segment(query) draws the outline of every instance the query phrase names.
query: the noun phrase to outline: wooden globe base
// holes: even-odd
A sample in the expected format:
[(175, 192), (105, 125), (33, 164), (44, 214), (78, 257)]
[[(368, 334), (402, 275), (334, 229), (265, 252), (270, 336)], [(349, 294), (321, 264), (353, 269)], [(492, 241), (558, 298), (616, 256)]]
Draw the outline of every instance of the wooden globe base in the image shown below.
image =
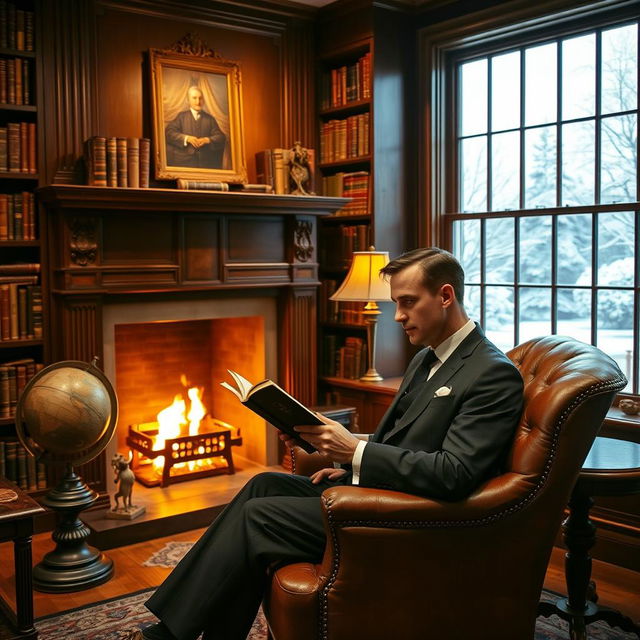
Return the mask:
[(96, 492), (90, 489), (69, 465), (63, 480), (42, 499), (42, 504), (57, 513), (57, 523), (52, 535), (56, 548), (45, 555), (42, 561), (33, 568), (33, 586), (38, 591), (51, 593), (62, 592), (73, 592), (88, 589), (108, 581), (113, 575), (113, 561), (98, 550), (86, 544), (86, 540), (90, 532), (88, 528), (78, 517), (79, 513), (93, 504), (97, 498)]

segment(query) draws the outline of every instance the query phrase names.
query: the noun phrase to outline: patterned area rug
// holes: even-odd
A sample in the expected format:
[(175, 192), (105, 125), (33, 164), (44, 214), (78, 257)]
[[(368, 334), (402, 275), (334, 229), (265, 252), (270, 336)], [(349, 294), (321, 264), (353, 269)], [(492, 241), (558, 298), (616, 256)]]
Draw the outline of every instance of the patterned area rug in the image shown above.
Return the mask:
[[(141, 591), (56, 615), (40, 618), (36, 623), (40, 640), (123, 640), (135, 629), (143, 628), (156, 621), (155, 617), (143, 606), (153, 589)], [(192, 546), (191, 542), (170, 542), (144, 562), (142, 566), (174, 567)], [(548, 618), (538, 618), (536, 628), (535, 640), (566, 640), (569, 636), (568, 624), (556, 616)], [(610, 628), (606, 623), (598, 622), (588, 626), (589, 640), (637, 640), (637, 635)], [(261, 610), (255, 621), (247, 640), (266, 640), (267, 626)], [(541, 599), (554, 601), (557, 596), (544, 591)]]

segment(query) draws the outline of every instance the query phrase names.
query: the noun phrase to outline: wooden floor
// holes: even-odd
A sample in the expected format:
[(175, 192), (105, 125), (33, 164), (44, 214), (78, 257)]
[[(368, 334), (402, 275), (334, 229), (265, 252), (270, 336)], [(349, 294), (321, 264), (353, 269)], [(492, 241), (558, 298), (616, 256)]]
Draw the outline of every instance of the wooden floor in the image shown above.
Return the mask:
[[(144, 561), (168, 541), (196, 541), (204, 529), (190, 531), (107, 551), (115, 566), (115, 575), (109, 582), (89, 590), (70, 594), (51, 594), (35, 593), (34, 598), (35, 613), (37, 617), (66, 610), (159, 585), (171, 570), (141, 565)], [(594, 560), (592, 576), (596, 581), (601, 604), (621, 610), (636, 621), (640, 621), (640, 573)], [(4, 598), (15, 604), (15, 596), (13, 588), (13, 571), (12, 544), (0, 544), (0, 591)], [(560, 593), (566, 593), (563, 569), (564, 551), (555, 548), (545, 579), (545, 588)], [(33, 546), (34, 562), (38, 562), (46, 552), (55, 547), (48, 534), (40, 534), (34, 537)]]

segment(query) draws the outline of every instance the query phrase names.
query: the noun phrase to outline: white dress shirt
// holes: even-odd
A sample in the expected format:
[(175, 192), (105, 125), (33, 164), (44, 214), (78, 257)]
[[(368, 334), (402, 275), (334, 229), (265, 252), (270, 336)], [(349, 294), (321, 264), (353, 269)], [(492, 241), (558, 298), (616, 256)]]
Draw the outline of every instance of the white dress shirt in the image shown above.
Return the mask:
[[(466, 337), (475, 329), (475, 324), (473, 320), (469, 320), (462, 327), (437, 346), (434, 350), (437, 359), (432, 366), (428, 375), (427, 380), (431, 378), (442, 365), (452, 354)], [(358, 486), (362, 459), (367, 442), (363, 440), (358, 443), (352, 459), (352, 484)]]

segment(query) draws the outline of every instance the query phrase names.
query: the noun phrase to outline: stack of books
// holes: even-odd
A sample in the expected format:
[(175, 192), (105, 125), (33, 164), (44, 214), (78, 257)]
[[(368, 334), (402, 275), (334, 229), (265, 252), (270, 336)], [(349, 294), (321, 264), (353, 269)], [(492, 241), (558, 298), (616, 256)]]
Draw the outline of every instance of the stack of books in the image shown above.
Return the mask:
[(18, 57), (13, 59), (8, 59), (4, 58), (0, 59), (0, 103), (4, 104), (21, 105), (29, 105), (33, 104), (30, 88), (30, 79), (32, 72), (31, 66), (33, 61)]
[(36, 462), (35, 457), (28, 453), (19, 441), (12, 439), (7, 440), (0, 440), (0, 477), (3, 477), (17, 484), (22, 490), (31, 491), (47, 488), (46, 473), (46, 468), (43, 462)]
[(358, 379), (366, 372), (367, 362), (367, 354), (366, 341), (362, 338), (352, 336), (346, 337), (342, 343), (336, 335), (328, 334), (323, 338), (322, 364), (323, 375), (327, 376), (354, 379)]
[(324, 231), (324, 240), (321, 246), (320, 254), (320, 261), (326, 269), (340, 270), (348, 268), (351, 262), (353, 251), (366, 251), (370, 245), (370, 234), (369, 225), (363, 224), (361, 225), (342, 225), (330, 227), (327, 225)]
[(323, 74), (321, 81), (321, 90), (320, 101), (321, 109), (329, 109), (343, 106), (355, 101), (370, 99), (371, 95), (371, 55), (369, 51), (355, 62), (330, 69)]
[(357, 171), (353, 172), (339, 172), (322, 178), (322, 191), (324, 195), (334, 197), (348, 197), (352, 199), (347, 205), (335, 213), (336, 216), (360, 215), (366, 215), (370, 213), (370, 175), (368, 171)]
[(0, 418), (12, 417), (15, 413), (18, 399), (27, 383), (35, 374), (43, 368), (43, 363), (36, 363), (33, 358), (25, 358), (19, 360), (0, 362)]
[(21, 51), (34, 51), (34, 12), (17, 8), (15, 4), (7, 0), (0, 0), (0, 48), (4, 48), (13, 49)]
[(0, 194), (0, 241), (17, 240), (36, 240), (36, 235), (35, 218), (34, 195), (30, 192), (22, 192), (13, 194)]
[(36, 263), (26, 264), (0, 264), (0, 341), (35, 339), (43, 338), (43, 312), (42, 290), (39, 282), (40, 264)]
[(0, 172), (31, 174), (36, 174), (36, 126), (34, 122), (12, 122), (0, 127)]
[(100, 186), (134, 188), (149, 188), (150, 150), (150, 140), (146, 138), (135, 138), (94, 136), (85, 142), (85, 161), (87, 173), (87, 184), (94, 186)]
[(329, 163), (352, 159), (368, 155), (370, 150), (369, 145), (369, 131), (370, 123), (369, 112), (340, 119), (332, 119), (322, 124), (320, 138), (320, 163)]

